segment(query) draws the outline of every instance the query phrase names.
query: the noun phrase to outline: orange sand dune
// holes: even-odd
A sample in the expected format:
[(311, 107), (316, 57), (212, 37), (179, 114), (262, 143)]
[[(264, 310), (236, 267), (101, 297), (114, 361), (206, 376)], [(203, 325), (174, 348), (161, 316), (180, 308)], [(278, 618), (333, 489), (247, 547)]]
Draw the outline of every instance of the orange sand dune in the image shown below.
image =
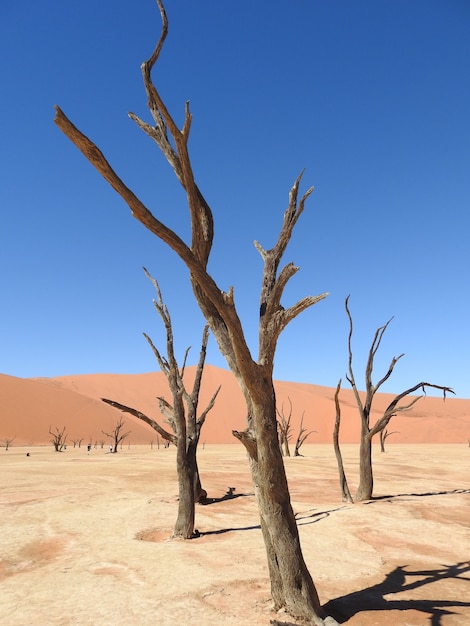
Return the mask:
[[(68, 442), (83, 437), (84, 443), (107, 440), (102, 431), (110, 432), (121, 413), (100, 401), (100, 397), (107, 397), (138, 409), (164, 425), (158, 409), (157, 397), (162, 395), (171, 401), (165, 376), (160, 372), (132, 375), (96, 374), (50, 378), (22, 379), (0, 374), (0, 443), (8, 437), (16, 436), (14, 444), (44, 444), (50, 442), (49, 427), (67, 427)], [(444, 402), (441, 398), (425, 397), (419, 401), (412, 411), (393, 417), (389, 427), (395, 434), (388, 439), (388, 443), (466, 443), (470, 435), (470, 400), (448, 399)], [(309, 431), (313, 431), (308, 440), (312, 443), (328, 443), (331, 439), (335, 416), (334, 389), (307, 384), (277, 381), (276, 388), (279, 409), (288, 417), (292, 403), (293, 441), (297, 436), (300, 420), (304, 414), (303, 426)], [(208, 416), (202, 432), (201, 442), (214, 443), (233, 443), (232, 429), (242, 430), (247, 419), (243, 396), (233, 375), (228, 371), (207, 365), (204, 372), (200, 401), (200, 411), (205, 408), (215, 390), (221, 384), (221, 390), (214, 407)], [(341, 438), (344, 443), (356, 443), (359, 436), (358, 414), (351, 389), (343, 389), (340, 395), (342, 411)], [(157, 441), (156, 434), (148, 425), (129, 415), (122, 415), (126, 423), (125, 429), (132, 431), (125, 443), (141, 444)], [(383, 410), (394, 396), (386, 394), (377, 394), (375, 411)], [(188, 366), (185, 377), (189, 389), (193, 380), (195, 368)], [(380, 415), (377, 411), (372, 417), (372, 422)]]

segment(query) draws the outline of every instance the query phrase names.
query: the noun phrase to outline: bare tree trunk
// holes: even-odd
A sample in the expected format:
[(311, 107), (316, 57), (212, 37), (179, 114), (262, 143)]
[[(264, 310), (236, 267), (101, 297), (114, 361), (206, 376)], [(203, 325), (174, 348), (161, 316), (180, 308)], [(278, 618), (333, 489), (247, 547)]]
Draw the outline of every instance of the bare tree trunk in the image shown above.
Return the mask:
[(336, 415), (333, 437), (333, 444), (338, 467), (342, 500), (344, 502), (354, 503), (353, 499), (350, 492), (344, 469), (342, 455), (339, 443), (339, 436), (341, 417), (341, 410), (339, 400), (339, 394), (341, 386), (341, 379), (340, 379), (337, 386), (334, 398), (335, 399)]
[(179, 491), (178, 511), (173, 536), (185, 539), (191, 539), (194, 535), (195, 516), (194, 483), (194, 464), (190, 462), (186, 450), (186, 437), (178, 435), (177, 452), (177, 471)]
[(291, 503), (286, 474), (276, 428), (276, 408), (274, 388), (265, 381), (260, 380), (258, 390), (263, 390), (263, 397), (261, 401), (252, 405), (252, 421), (254, 438), (247, 430), (242, 433), (234, 433), (245, 445), (249, 454), (250, 467), (259, 510), (260, 522), (266, 549), (271, 586), (271, 592), (275, 609), (285, 608), (294, 617), (312, 620), (312, 624), (323, 624), (324, 615), (313, 581), (305, 563), (301, 549), (297, 525)]
[(372, 446), (370, 434), (363, 431), (361, 434), (360, 450), (359, 457), (359, 483), (356, 495), (356, 501), (363, 501), (372, 499), (374, 481), (373, 480), (372, 457)]

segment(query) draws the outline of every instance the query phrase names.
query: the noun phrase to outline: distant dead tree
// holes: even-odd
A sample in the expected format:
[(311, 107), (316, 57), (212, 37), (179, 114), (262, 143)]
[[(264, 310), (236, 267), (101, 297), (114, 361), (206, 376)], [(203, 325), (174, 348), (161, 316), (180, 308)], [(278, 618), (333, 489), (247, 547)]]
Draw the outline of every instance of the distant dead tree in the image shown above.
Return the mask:
[(16, 437), (16, 435), (12, 437), (6, 437), (3, 439), (5, 448), (5, 451), (8, 451), (10, 446)]
[[(380, 346), (384, 334), (393, 317), (383, 326), (379, 327), (376, 331), (370, 348), (366, 366), (365, 379), (366, 383), (365, 400), (362, 401), (354, 376), (352, 364), (353, 358), (352, 345), (353, 323), (349, 307), (349, 295), (345, 300), (345, 307), (349, 322), (348, 349), (349, 356), (348, 363), (348, 373), (346, 377), (353, 390), (360, 417), (361, 427), (359, 463), (359, 483), (355, 498), (357, 502), (371, 499), (373, 494), (372, 443), (372, 438), (387, 427), (392, 417), (398, 413), (408, 411), (420, 400), (422, 396), (414, 397), (407, 405), (400, 405), (401, 400), (412, 394), (420, 388), (425, 395), (426, 388), (442, 389), (444, 401), (447, 393), (455, 393), (450, 387), (421, 382), (396, 395), (386, 408), (381, 417), (371, 426), (370, 421), (371, 413), (374, 398), (378, 390), (390, 377), (397, 362), (404, 354), (393, 358), (385, 375), (374, 385), (372, 377), (375, 356)], [(337, 421), (341, 420), (338, 412), (339, 401), (337, 407)], [(336, 393), (339, 399), (340, 380)]]
[(102, 449), (104, 448), (105, 440), (101, 439), (100, 438), (99, 445), (100, 443), (100, 448)]
[(301, 447), (306, 440), (312, 433), (317, 431), (308, 431), (303, 427), (304, 411), (301, 417), (299, 428), (299, 432), (296, 440), (294, 452), (294, 457), (302, 456), (299, 451)]
[(55, 451), (60, 452), (63, 450), (66, 445), (67, 434), (66, 433), (66, 426), (64, 426), (61, 431), (57, 426), (53, 432), (50, 425), (49, 432), (52, 438), (51, 441), (54, 447)]
[(199, 417), (197, 416), (201, 384), (205, 362), (209, 331), (208, 324), (204, 328), (199, 360), (191, 393), (187, 391), (184, 382), (185, 367), (190, 348), (186, 350), (182, 367), (180, 368), (175, 357), (171, 318), (167, 307), (164, 303), (158, 283), (144, 267), (144, 272), (154, 285), (157, 297), (153, 302), (156, 310), (164, 325), (166, 333), (166, 358), (161, 354), (147, 334), (144, 335), (152, 350), (162, 371), (166, 376), (172, 397), (172, 403), (159, 396), (159, 408), (171, 429), (171, 433), (155, 421), (134, 408), (128, 407), (112, 400), (102, 398), (103, 401), (124, 412), (128, 412), (149, 424), (163, 439), (177, 446), (177, 470), (179, 491), (178, 512), (173, 535), (186, 539), (194, 538), (195, 510), (195, 503), (206, 500), (207, 492), (202, 488), (197, 461), (197, 449), (201, 431), (208, 413), (214, 406), (220, 387), (215, 392), (206, 408)]
[(380, 432), (380, 442), (381, 452), (385, 452), (385, 440), (394, 434), (398, 434), (399, 431), (397, 431), (389, 432), (386, 428), (381, 431)]
[[(293, 408), (291, 399), (288, 396), (289, 408), (289, 413), (286, 417), (284, 410), (284, 405), (283, 403), (280, 412), (277, 408), (279, 436), (279, 442), (283, 455), (287, 457), (291, 457), (289, 443), (292, 438), (292, 430), (293, 428), (291, 423)], [(303, 426), (303, 421), (305, 412), (303, 412), (301, 417), (298, 436), (296, 440), (294, 452), (294, 457), (301, 456), (299, 450), (303, 444), (313, 431), (308, 432)]]
[(151, 55), (141, 66), (142, 75), (152, 124), (132, 113), (128, 115), (158, 146), (185, 192), (190, 219), (190, 244), (155, 216), (117, 174), (101, 150), (72, 123), (57, 105), (55, 123), (130, 207), (133, 216), (175, 252), (188, 268), (193, 293), (201, 310), (215, 337), (220, 350), (241, 387), (247, 410), (247, 425), (244, 431), (233, 431), (233, 435), (246, 447), (257, 500), (271, 586), (271, 593), (275, 610), (284, 609), (295, 617), (310, 621), (315, 626), (337, 623), (324, 615), (317, 591), (302, 553), (297, 525), (291, 502), (285, 468), (278, 440), (275, 390), (273, 382), (274, 360), (278, 339), (289, 323), (306, 310), (324, 299), (328, 294), (304, 297), (287, 307), (281, 303), (287, 283), (300, 270), (293, 262), (281, 263), (295, 227), (313, 190), (311, 186), (301, 195), (302, 172), (291, 187), (277, 241), (268, 250), (254, 242), (263, 262), (259, 306), (257, 354), (253, 354), (247, 343), (244, 329), (237, 311), (233, 286), (223, 290), (215, 281), (208, 269), (214, 236), (213, 212), (196, 182), (193, 164), (188, 150), (192, 119), (189, 103), (185, 105), (184, 120), (180, 129), (153, 81), (152, 74), (168, 35), (168, 20), (162, 0), (157, 0), (162, 24), (160, 36)]
[(131, 431), (123, 432), (123, 430), (125, 423), (122, 417), (117, 420), (113, 431), (110, 433), (103, 431), (101, 432), (112, 440), (112, 453), (117, 453), (119, 444), (122, 446), (122, 441), (127, 437), (128, 437)]
[(291, 422), (292, 414), (292, 403), (290, 397), (288, 397), (289, 407), (289, 415), (286, 417), (284, 413), (284, 403), (282, 403), (281, 412), (276, 408), (278, 419), (277, 421), (279, 430), (279, 440), (282, 452), (285, 457), (290, 457), (289, 441), (291, 440), (292, 434), (291, 432), (292, 428)]

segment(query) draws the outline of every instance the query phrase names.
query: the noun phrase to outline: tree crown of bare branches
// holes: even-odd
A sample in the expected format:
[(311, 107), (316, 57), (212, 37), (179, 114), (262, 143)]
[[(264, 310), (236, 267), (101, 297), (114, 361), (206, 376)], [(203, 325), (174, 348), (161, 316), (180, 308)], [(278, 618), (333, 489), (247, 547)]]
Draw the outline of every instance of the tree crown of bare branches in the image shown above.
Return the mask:
[(258, 358), (255, 362), (246, 343), (242, 326), (235, 307), (232, 287), (226, 292), (220, 289), (206, 270), (213, 239), (213, 218), (211, 210), (195, 182), (188, 147), (192, 118), (188, 101), (185, 106), (185, 116), (183, 126), (179, 129), (152, 81), (152, 71), (158, 59), (168, 33), (168, 21), (162, 1), (157, 0), (162, 22), (161, 34), (152, 54), (141, 66), (142, 75), (150, 112), (155, 125), (148, 124), (133, 113), (128, 114), (144, 132), (156, 142), (186, 192), (192, 227), (192, 239), (190, 247), (174, 232), (156, 218), (116, 174), (97, 146), (78, 130), (56, 105), (55, 122), (126, 202), (135, 217), (176, 252), (188, 267), (199, 304), (203, 313), (215, 334), (220, 349), (232, 369), (237, 375), (243, 370), (242, 375), (245, 381), (250, 381), (250, 372), (253, 367), (260, 366), (272, 372), (275, 348), (280, 334), (290, 321), (307, 308), (326, 297), (326, 293), (315, 296), (306, 296), (285, 310), (281, 305), (281, 298), (287, 282), (300, 269), (292, 263), (288, 263), (279, 270), (280, 262), (292, 234), (293, 229), (313, 188), (308, 189), (299, 199), (299, 189), (303, 171), (297, 178), (290, 192), (288, 206), (285, 212), (278, 240), (272, 249), (265, 251), (257, 241), (255, 245), (263, 258), (264, 266), (260, 299), (260, 312)]
[[(393, 317), (384, 325), (378, 328), (375, 332), (368, 356), (365, 373), (366, 395), (364, 403), (361, 398), (356, 383), (352, 366), (353, 358), (352, 345), (353, 321), (349, 306), (349, 294), (345, 300), (345, 307), (349, 321), (348, 348), (348, 373), (346, 377), (352, 388), (363, 422), (369, 427), (370, 415), (375, 394), (390, 377), (399, 359), (403, 357), (404, 353), (392, 358), (387, 371), (383, 377), (374, 385), (372, 379), (375, 356), (380, 346), (384, 334), (393, 318)], [(402, 399), (412, 394), (420, 388), (425, 396), (427, 387), (441, 390), (445, 401), (447, 393), (455, 393), (452, 388), (422, 381), (396, 395), (386, 408), (383, 414), (370, 430), (370, 436), (382, 431), (388, 424), (391, 418), (398, 413), (410, 410), (423, 396), (414, 397), (408, 404), (403, 405), (399, 404)]]

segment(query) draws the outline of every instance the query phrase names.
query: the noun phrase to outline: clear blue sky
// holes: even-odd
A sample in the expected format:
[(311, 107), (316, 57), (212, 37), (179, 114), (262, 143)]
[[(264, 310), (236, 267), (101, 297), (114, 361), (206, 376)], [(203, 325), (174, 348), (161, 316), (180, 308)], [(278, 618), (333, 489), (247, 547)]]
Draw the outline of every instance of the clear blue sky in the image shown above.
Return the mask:
[[(355, 324), (354, 343), (356, 378), (362, 388), (364, 361), (376, 328), (394, 316), (376, 360), (376, 379), (384, 373), (393, 355), (405, 353), (384, 391), (399, 392), (422, 380), (454, 387), (459, 397), (470, 397), (469, 271), (470, 267), (470, 3), (466, 0), (315, 0), (239, 2), (167, 0), (170, 34), (153, 77), (177, 120), (183, 120), (184, 102), (190, 99), (193, 121), (190, 146), (197, 182), (214, 210), (216, 234), (210, 267), (222, 290), (232, 285), (249, 344), (256, 354), (258, 299), (262, 264), (253, 239), (269, 249), (276, 238), (290, 187), (300, 171), (305, 168), (303, 190), (316, 186), (284, 258), (302, 267), (285, 292), (285, 307), (305, 295), (330, 291), (330, 296), (295, 320), (280, 339), (275, 368), (275, 378), (333, 386), (346, 373), (348, 324), (343, 302), (348, 293)], [(164, 349), (163, 329), (152, 305), (153, 288), (142, 272), (143, 265), (158, 279), (172, 316), (178, 356), (192, 344), (192, 363), (198, 356), (203, 320), (192, 298), (187, 272), (180, 261), (131, 216), (129, 210), (53, 123), (55, 103), (99, 146), (118, 173), (157, 216), (187, 238), (189, 213), (172, 171), (149, 138), (126, 116), (129, 110), (149, 120), (139, 66), (151, 53), (160, 29), (159, 14), (153, 0), (84, 0), (78, 2), (2, 2), (0, 6), (1, 96), (0, 136), (1, 280), (0, 372), (21, 377), (68, 375), (86, 373), (141, 373), (158, 367), (141, 332), (145, 331)], [(207, 362), (226, 367), (212, 338)]]

